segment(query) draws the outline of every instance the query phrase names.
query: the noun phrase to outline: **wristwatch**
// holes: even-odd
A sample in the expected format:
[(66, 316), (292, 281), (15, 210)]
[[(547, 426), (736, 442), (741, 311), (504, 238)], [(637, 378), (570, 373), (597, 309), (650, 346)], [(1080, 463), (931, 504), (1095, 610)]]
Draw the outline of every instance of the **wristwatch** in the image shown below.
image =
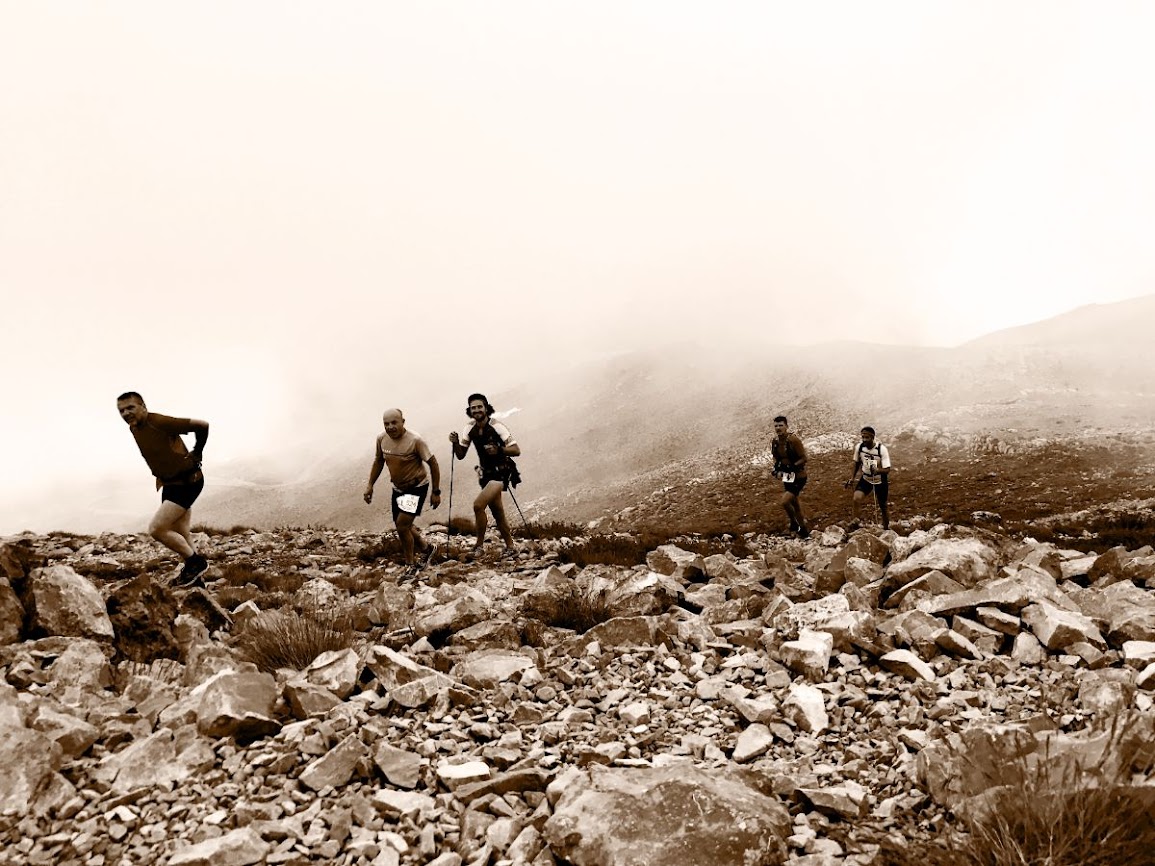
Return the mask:
[(439, 489), (434, 489), (430, 492), (435, 495), (441, 495), (441, 490)]

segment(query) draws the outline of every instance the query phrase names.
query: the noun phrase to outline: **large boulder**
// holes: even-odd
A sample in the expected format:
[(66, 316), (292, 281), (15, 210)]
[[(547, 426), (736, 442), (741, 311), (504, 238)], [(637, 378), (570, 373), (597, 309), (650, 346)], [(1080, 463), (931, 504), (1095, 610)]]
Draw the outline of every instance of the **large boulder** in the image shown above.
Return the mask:
[(685, 598), (685, 591), (677, 581), (670, 577), (653, 571), (648, 572), (628, 572), (626, 578), (608, 594), (607, 601), (609, 608), (618, 616), (640, 616), (659, 615)]
[(294, 596), (294, 602), (301, 608), (328, 611), (337, 609), (347, 601), (348, 594), (323, 577), (315, 577), (305, 582), (297, 591)]
[(148, 662), (158, 658), (179, 659), (180, 649), (173, 633), (173, 625), (178, 612), (177, 600), (169, 588), (153, 581), (149, 575), (142, 574), (114, 590), (107, 600), (107, 609), (116, 637), (115, 644), (120, 658), (138, 662)]
[(941, 538), (932, 541), (905, 559), (890, 564), (885, 571), (886, 589), (892, 592), (928, 572), (938, 570), (968, 589), (995, 576), (999, 555), (998, 551), (976, 538)]
[(23, 815), (34, 809), (37, 799), (43, 795), (53, 782), (56, 772), (63, 764), (63, 752), (60, 745), (41, 732), (24, 727), (0, 726), (0, 766), (3, 770), (0, 774), (0, 814), (9, 813)]
[(1054, 578), (1045, 572), (1027, 568), (1007, 577), (993, 580), (983, 585), (960, 592), (923, 599), (918, 602), (918, 609), (931, 614), (950, 615), (982, 607), (992, 607), (1017, 613), (1029, 604), (1045, 599), (1059, 606), (1070, 605), (1058, 588)]
[(356, 651), (352, 649), (326, 651), (318, 656), (302, 673), (302, 677), (307, 683), (327, 689), (340, 699), (347, 698), (353, 691), (357, 684), (362, 668), (362, 662)]
[(868, 531), (860, 530), (851, 537), (850, 541), (836, 552), (827, 567), (830, 570), (838, 572), (844, 571), (850, 559), (855, 558), (866, 560), (881, 566), (886, 564), (891, 555), (890, 545)]
[(25, 612), (17, 594), (11, 585), (7, 577), (0, 577), (0, 646), (11, 644), (20, 641), (22, 635)]
[(69, 712), (45, 702), (36, 707), (36, 715), (30, 727), (42, 733), (60, 746), (63, 754), (69, 761), (84, 754), (99, 738), (100, 732), (97, 727), (87, 722), (74, 712)]
[(51, 643), (57, 645), (52, 649), (59, 654), (47, 669), (48, 681), (54, 684), (58, 691), (77, 690), (88, 692), (99, 692), (110, 687), (113, 683), (112, 672), (104, 645), (96, 641), (84, 638), (50, 638), (35, 642), (39, 648)]
[(521, 596), (521, 603), (527, 614), (532, 616), (535, 611), (555, 609), (573, 599), (578, 591), (575, 581), (564, 573), (556, 566), (552, 565), (539, 573)]
[(370, 622), (375, 625), (382, 625), (390, 629), (398, 629), (411, 626), (415, 597), (412, 591), (393, 582), (385, 581), (379, 586), (366, 610), (366, 614)]
[(767, 624), (772, 625), (782, 637), (789, 640), (796, 639), (803, 630), (822, 630), (827, 623), (850, 612), (850, 602), (846, 595), (834, 594), (812, 601), (798, 603), (790, 607), (779, 610)]
[(467, 593), (449, 601), (421, 611), (416, 614), (413, 627), (416, 634), (421, 637), (438, 636), (448, 636), (489, 618), (492, 614), (492, 604), (479, 594)]
[(227, 671), (198, 687), (200, 698), (196, 711), (198, 731), (212, 737), (256, 738), (274, 733), (280, 729), (280, 724), (273, 719), (273, 707), (280, 695), (274, 678), (268, 673)]
[(683, 584), (691, 582), (703, 582), (708, 579), (704, 558), (699, 554), (684, 550), (672, 544), (663, 544), (646, 555), (646, 564), (652, 571), (669, 576)]
[(216, 756), (209, 741), (199, 736), (193, 726), (188, 725), (176, 730), (161, 728), (143, 739), (134, 741), (120, 751), (104, 757), (92, 773), (93, 778), (105, 785), (116, 795), (143, 788), (181, 784), (214, 765)]
[(178, 848), (167, 862), (168, 866), (249, 866), (266, 862), (266, 858), (273, 846), (264, 840), (257, 831), (250, 827), (243, 827), (195, 844)]
[(340, 788), (348, 783), (359, 766), (367, 762), (370, 752), (360, 739), (359, 733), (355, 732), (345, 737), (339, 744), (311, 763), (300, 773), (299, 782), (314, 791), (319, 791), (327, 787)]
[(68, 566), (59, 564), (37, 569), (29, 576), (26, 596), (24, 602), (30, 614), (30, 632), (36, 635), (53, 635), (111, 639), (115, 634), (100, 592), (92, 583)]
[(1070, 596), (1082, 612), (1091, 618), (1107, 636), (1112, 645), (1118, 647), (1129, 640), (1155, 640), (1155, 595), (1128, 581), (1120, 581), (1104, 588), (1082, 589), (1074, 590)]
[(1023, 609), (1022, 618), (1042, 644), (1052, 651), (1058, 651), (1066, 648), (1077, 642), (1084, 641), (1100, 647), (1105, 646), (1105, 641), (1090, 618), (1080, 613), (1062, 609), (1046, 601), (1040, 601)]
[(1099, 784), (1104, 780), (1128, 780), (1135, 761), (1145, 754), (1148, 761), (1155, 743), (1155, 721), (1148, 713), (1121, 714), (1112, 728), (1069, 734), (1048, 728), (1032, 729), (1022, 724), (981, 723), (930, 744), (917, 755), (916, 766), (918, 781), (938, 804), (959, 814), (978, 814), (992, 802), (989, 795), (994, 789), (1021, 788), (1047, 779), (1074, 786)]
[(689, 864), (710, 864), (714, 866), (747, 866), (751, 864), (781, 864), (787, 855), (785, 840), (792, 830), (789, 813), (781, 803), (753, 789), (731, 774), (709, 772), (681, 762), (659, 768), (595, 770), (591, 776), (582, 775), (566, 787), (542, 833), (554, 853), (575, 866), (685, 866)]
[(455, 665), (453, 673), (456, 678), (470, 686), (481, 689), (492, 689), (502, 682), (519, 680), (524, 673), (536, 667), (533, 659), (518, 651), (504, 649), (476, 650)]
[(420, 664), (409, 657), (384, 646), (373, 646), (367, 653), (366, 666), (391, 698), (402, 707), (415, 708), (434, 700), (438, 695), (446, 693), (457, 684), (454, 680), (432, 668)]

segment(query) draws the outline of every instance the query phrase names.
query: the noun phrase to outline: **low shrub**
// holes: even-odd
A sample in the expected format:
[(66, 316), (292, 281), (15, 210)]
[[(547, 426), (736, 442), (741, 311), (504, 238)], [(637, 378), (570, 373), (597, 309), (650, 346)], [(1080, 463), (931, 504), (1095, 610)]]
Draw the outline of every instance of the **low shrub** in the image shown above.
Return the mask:
[(740, 558), (751, 554), (751, 550), (742, 538), (735, 539), (728, 535), (706, 536), (673, 536), (659, 531), (646, 531), (635, 534), (596, 534), (583, 537), (559, 551), (559, 558), (564, 562), (572, 562), (582, 567), (592, 564), (603, 564), (630, 567), (645, 563), (647, 553), (664, 544), (673, 544), (682, 549), (705, 556), (720, 553), (731, 552)]
[(584, 539), (559, 551), (559, 559), (563, 562), (571, 562), (583, 567), (593, 564), (615, 565), (628, 567), (644, 563), (646, 554), (651, 549), (635, 536), (597, 534)]
[(585, 632), (599, 624), (613, 618), (614, 614), (609, 603), (607, 590), (598, 592), (588, 591), (579, 591), (567, 596), (548, 596), (536, 597), (523, 606), (522, 614), (531, 621), (536, 620), (548, 626), (570, 629), (580, 634)]
[(119, 563), (96, 561), (81, 561), (74, 564), (74, 568), (76, 572), (92, 580), (114, 581), (134, 578), (138, 573), (136, 569)]
[[(1155, 846), (1155, 788), (1146, 783), (1151, 772), (1150, 746), (1145, 745), (1145, 735), (1134, 736), (1134, 725), (1118, 716), (1109, 727), (1110, 739), (1097, 765), (1086, 767), (1076, 761), (1052, 760), (1050, 754), (1021, 756), (1011, 763), (991, 769), (992, 778), (1011, 782), (987, 790), (977, 807), (964, 809), (950, 841), (941, 839), (913, 844), (885, 843), (874, 861), (875, 866), (1140, 866), (1151, 863)], [(1136, 768), (1141, 770), (1138, 785), (1131, 774)]]
[(1008, 791), (998, 798), (997, 807), (984, 822), (969, 822), (951, 841), (936, 840), (907, 845), (884, 844), (874, 861), (874, 866), (1067, 866), (1149, 866), (1155, 846), (1155, 794), (1150, 787), (1114, 786), (1052, 792), (1040, 791), (1030, 784)]
[(254, 586), (262, 593), (292, 593), (299, 589), (305, 581), (305, 576), (297, 572), (269, 573), (245, 561), (230, 561), (221, 567), (221, 578), (227, 586), (235, 587)]
[(449, 525), (451, 530), (451, 535), (475, 535), (476, 531), (476, 522), (470, 517), (458, 515), (452, 518)]
[(519, 526), (513, 529), (514, 535), (521, 538), (544, 539), (553, 539), (568, 538), (575, 539), (583, 537), (587, 531), (580, 524), (562, 521), (547, 521), (545, 522), (532, 522), (525, 526)]
[(1071, 519), (1050, 520), (1024, 524), (1015, 527), (1016, 533), (1029, 535), (1042, 542), (1051, 542), (1057, 545), (1086, 552), (1101, 551), (1118, 545), (1130, 550), (1135, 550), (1147, 545), (1155, 545), (1155, 513), (1145, 512), (1093, 514), (1078, 521)]
[(246, 601), (253, 600), (260, 604), (258, 599), (260, 592), (248, 584), (239, 586), (227, 586), (214, 589), (214, 595), (218, 603), (226, 609), (231, 611)]
[(356, 594), (377, 589), (382, 581), (382, 574), (371, 571), (363, 571), (355, 573), (327, 575), (326, 579), (335, 586), (352, 594)]
[(242, 534), (252, 531), (256, 531), (253, 527), (245, 525), (234, 525), (228, 528), (215, 527), (203, 524), (198, 524), (191, 527), (191, 531), (195, 533), (202, 533), (211, 537), (228, 536)]
[(311, 608), (296, 610), (289, 608), (262, 612), (247, 623), (236, 639), (235, 646), (246, 659), (254, 663), (262, 671), (273, 672), (281, 668), (304, 669), (325, 651), (346, 649), (352, 646), (355, 634), (351, 612), (342, 606), (334, 609)]
[(381, 559), (395, 559), (401, 556), (401, 547), (399, 539), (392, 533), (378, 540), (364, 546), (355, 554), (360, 561), (367, 563), (373, 563)]

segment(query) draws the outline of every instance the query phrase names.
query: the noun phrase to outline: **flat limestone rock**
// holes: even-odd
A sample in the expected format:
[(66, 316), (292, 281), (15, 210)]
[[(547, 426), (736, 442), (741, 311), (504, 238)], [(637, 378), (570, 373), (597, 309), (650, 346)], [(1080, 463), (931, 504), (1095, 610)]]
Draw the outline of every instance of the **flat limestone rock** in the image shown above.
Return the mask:
[(879, 661), (882, 666), (913, 681), (922, 680), (933, 683), (937, 678), (932, 668), (915, 654), (908, 650), (899, 649), (881, 656)]
[(315, 791), (319, 791), (325, 787), (340, 788), (348, 783), (359, 763), (368, 756), (368, 749), (361, 741), (357, 733), (352, 733), (343, 739), (339, 744), (305, 768), (299, 778), (300, 783)]
[(746, 786), (729, 772), (706, 772), (686, 762), (676, 762), (661, 768), (600, 769), (567, 785), (552, 817), (545, 823), (543, 835), (554, 853), (575, 866), (686, 866), (691, 863), (715, 866), (746, 866), (753, 863), (778, 864), (786, 858), (785, 840), (791, 829), (790, 815), (781, 803)]
[(67, 565), (54, 565), (36, 570), (29, 576), (30, 594), (34, 606), (33, 627), (49, 635), (54, 635), (110, 639), (114, 637), (113, 627), (103, 599), (94, 585)]
[(168, 866), (249, 866), (264, 862), (272, 848), (252, 827), (243, 827), (216, 838), (212, 838), (188, 847), (178, 849), (168, 861)]
[(32, 808), (39, 794), (47, 788), (56, 771), (64, 763), (61, 746), (42, 733), (22, 727), (7, 727), (0, 730), (0, 767), (4, 768), (0, 775), (0, 813), (8, 812), (24, 814)]
[(954, 539), (936, 539), (901, 561), (892, 563), (885, 572), (885, 578), (891, 590), (900, 588), (926, 573), (937, 570), (965, 587), (973, 587), (995, 575), (998, 551), (975, 538), (958, 538)]

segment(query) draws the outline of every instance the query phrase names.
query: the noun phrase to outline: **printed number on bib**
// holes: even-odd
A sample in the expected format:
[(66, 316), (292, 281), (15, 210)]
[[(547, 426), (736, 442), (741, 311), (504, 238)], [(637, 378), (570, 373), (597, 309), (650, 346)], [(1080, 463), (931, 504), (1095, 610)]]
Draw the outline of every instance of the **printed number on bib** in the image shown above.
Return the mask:
[(405, 494), (397, 497), (397, 504), (400, 511), (411, 514), (416, 514), (420, 500), (419, 496), (412, 494)]
[(781, 480), (785, 483), (791, 483), (795, 481), (795, 472), (786, 472), (781, 475)]

